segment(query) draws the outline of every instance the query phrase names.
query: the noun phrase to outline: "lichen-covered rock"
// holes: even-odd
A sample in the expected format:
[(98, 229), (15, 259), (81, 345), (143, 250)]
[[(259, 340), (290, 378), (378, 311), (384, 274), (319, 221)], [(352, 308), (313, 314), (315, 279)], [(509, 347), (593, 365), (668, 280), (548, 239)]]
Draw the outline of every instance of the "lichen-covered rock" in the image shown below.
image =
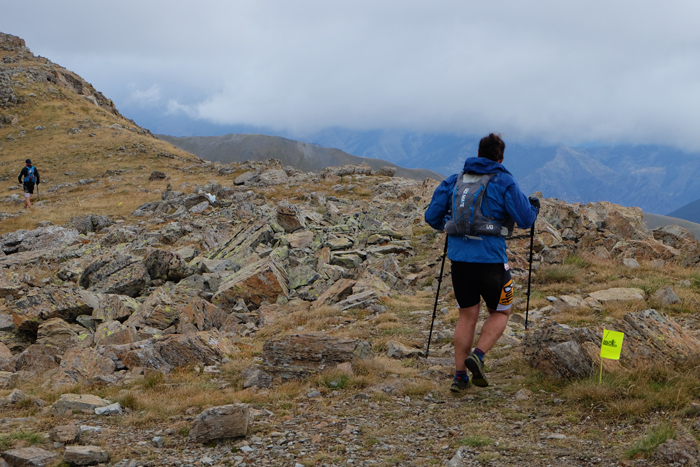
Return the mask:
[(128, 326), (117, 321), (108, 321), (99, 325), (96, 330), (94, 337), (94, 342), (96, 346), (105, 345), (115, 345), (128, 344), (140, 340), (137, 332), (135, 328), (131, 326)]
[(0, 343), (0, 371), (10, 372), (14, 372), (16, 367), (16, 358), (5, 344)]
[(58, 349), (37, 344), (32, 344), (16, 357), (16, 370), (28, 372), (30, 374), (42, 374), (59, 367), (59, 356)]
[(81, 333), (86, 333), (86, 330), (79, 325), (72, 325), (60, 318), (52, 318), (40, 324), (37, 334), (37, 344), (56, 348), (61, 355), (69, 348), (77, 346), (79, 342), (78, 337)]
[(79, 234), (77, 230), (73, 229), (68, 229), (58, 226), (50, 226), (46, 227), (41, 227), (31, 231), (20, 230), (0, 236), (0, 248), (5, 253), (9, 255), (13, 253), (56, 248), (66, 247), (78, 242), (79, 238)]
[(115, 320), (121, 322), (125, 321), (139, 308), (140, 304), (134, 299), (125, 295), (109, 294), (100, 294), (96, 296), (97, 300), (92, 313), (92, 318), (99, 322), (105, 322)]
[(223, 406), (209, 408), (196, 417), (189, 434), (189, 440), (195, 442), (202, 443), (206, 443), (217, 440), (241, 437), (247, 435), (248, 426), (250, 417), (250, 410), (248, 405), (244, 404), (232, 404)]
[(282, 228), (288, 233), (292, 233), (305, 227), (305, 222), (297, 206), (286, 204), (288, 205), (278, 205), (276, 215), (277, 221)]
[(103, 229), (115, 224), (106, 216), (101, 216), (93, 214), (86, 214), (88, 215), (77, 216), (70, 219), (63, 225), (67, 228), (76, 230), (81, 234), (86, 234), (90, 232), (99, 232)]
[(25, 297), (17, 301), (12, 305), (13, 319), (15, 325), (20, 331), (36, 334), (41, 323), (52, 318), (59, 318), (72, 323), (78, 315), (92, 314), (93, 308), (83, 298), (80, 294), (69, 288), (61, 288), (55, 289), (43, 288), (33, 290)]
[(116, 346), (107, 346), (102, 350), (103, 354), (129, 369), (138, 367), (155, 369), (167, 373), (175, 368), (190, 365), (211, 365), (220, 363), (223, 358), (236, 352), (235, 347), (220, 333), (216, 329), (184, 335), (170, 335), (157, 338), (139, 341), (131, 344)]
[(135, 297), (141, 294), (142, 290), (150, 284), (151, 280), (144, 262), (128, 255), (118, 255), (113, 258), (106, 258), (95, 261), (86, 268), (81, 277), (79, 284), (83, 288), (102, 293), (127, 295), (131, 297)]
[(279, 296), (287, 297), (288, 293), (286, 274), (272, 260), (264, 259), (243, 268), (238, 272), (230, 276), (222, 282), (219, 288), (212, 298), (213, 302), (220, 305), (224, 309), (233, 307), (241, 298), (256, 307), (260, 306), (262, 301), (275, 302)]
[(70, 385), (90, 383), (108, 383), (113, 382), (113, 374), (115, 370), (115, 363), (110, 359), (102, 355), (93, 348), (86, 348), (84, 349), (76, 348), (69, 350), (63, 355), (59, 370), (52, 378), (55, 387)]
[(183, 278), (191, 275), (193, 271), (188, 267), (186, 263), (180, 255), (174, 252), (160, 249), (155, 249), (150, 252), (145, 261), (145, 266), (151, 279), (161, 279), (165, 281), (170, 281), (177, 282)]
[(20, 279), (20, 275), (5, 269), (0, 269), (0, 299), (9, 296), (17, 296), (20, 291), (22, 291), (23, 287)]

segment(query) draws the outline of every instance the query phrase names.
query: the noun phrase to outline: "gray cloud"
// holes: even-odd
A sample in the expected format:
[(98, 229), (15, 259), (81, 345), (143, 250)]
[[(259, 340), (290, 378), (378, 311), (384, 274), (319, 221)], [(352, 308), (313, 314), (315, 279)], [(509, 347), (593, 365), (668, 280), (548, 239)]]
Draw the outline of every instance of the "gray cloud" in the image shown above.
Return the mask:
[(309, 0), (164, 2), (123, 0), (118, 2), (27, 0), (3, 6), (0, 30), (23, 37), (32, 50), (82, 75), (117, 103), (133, 112), (147, 106), (223, 124), (249, 124), (302, 132), (335, 125), (357, 129), (386, 128), (475, 133), (497, 130), (511, 138), (573, 143), (594, 141), (672, 144), (700, 150), (700, 137), (695, 129), (700, 107), (700, 31), (694, 23), (700, 11), (698, 2), (604, 1), (573, 2), (471, 1), (364, 0), (340, 1)]

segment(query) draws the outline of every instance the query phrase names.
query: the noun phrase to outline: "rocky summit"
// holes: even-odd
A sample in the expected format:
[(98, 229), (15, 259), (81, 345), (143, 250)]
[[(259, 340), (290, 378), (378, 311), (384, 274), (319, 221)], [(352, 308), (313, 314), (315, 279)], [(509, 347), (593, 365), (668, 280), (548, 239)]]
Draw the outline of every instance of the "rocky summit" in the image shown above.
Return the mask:
[[(6, 198), (0, 244), (0, 465), (234, 466), (513, 465), (697, 465), (700, 424), (699, 366), (700, 242), (678, 225), (647, 231), (641, 210), (604, 202), (581, 205), (544, 197), (532, 241), (527, 229), (507, 239), (511, 270), (516, 280), (514, 309), (504, 335), (485, 358), (490, 386), (453, 394), (448, 390), (454, 370), (452, 335), (458, 316), (448, 263), (439, 281), (445, 237), (425, 224), (423, 215), (438, 181), (401, 179), (393, 171), (352, 164), (308, 173), (273, 159), (230, 164), (211, 163), (183, 153), (170, 152), (144, 131), (120, 131), (97, 124), (93, 137), (56, 131), (55, 140), (72, 137), (76, 152), (43, 159), (48, 195), (27, 213)], [(38, 112), (27, 95), (37, 86), (58, 86), (40, 76), (33, 83), (15, 84), (36, 60), (18, 37), (3, 35), (4, 65), (25, 67), (4, 81), (5, 110)], [(600, 346), (606, 329), (624, 333), (620, 360), (600, 359)], [(67, 187), (56, 174), (65, 159), (94, 181)], [(71, 99), (88, 100), (74, 88), (61, 88), (66, 100), (46, 96), (61, 123), (60, 105), (83, 112)], [(102, 118), (122, 118), (90, 90)], [(18, 151), (28, 151), (40, 141), (19, 140)], [(112, 138), (135, 137), (123, 151)], [(17, 164), (4, 148), (0, 161)], [(433, 318), (430, 353), (426, 347)]]

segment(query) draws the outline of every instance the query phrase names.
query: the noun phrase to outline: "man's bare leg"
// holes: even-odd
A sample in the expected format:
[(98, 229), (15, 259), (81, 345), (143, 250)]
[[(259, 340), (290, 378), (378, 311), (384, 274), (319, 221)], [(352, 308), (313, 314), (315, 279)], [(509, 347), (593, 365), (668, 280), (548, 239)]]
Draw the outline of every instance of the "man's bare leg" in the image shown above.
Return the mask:
[(508, 321), (511, 309), (509, 308), (508, 310), (498, 311), (492, 309), (488, 309), (489, 315), (482, 328), (480, 334), (476, 347), (483, 351), (485, 353), (489, 351), (497, 341), (503, 333)]
[(467, 371), (464, 362), (470, 352), (474, 341), (475, 329), (478, 319), (480, 308), (480, 303), (471, 307), (459, 309), (459, 319), (455, 328), (453, 341), (455, 349), (455, 365), (456, 371)]
[(31, 208), (30, 195), (29, 193), (25, 193), (25, 208)]

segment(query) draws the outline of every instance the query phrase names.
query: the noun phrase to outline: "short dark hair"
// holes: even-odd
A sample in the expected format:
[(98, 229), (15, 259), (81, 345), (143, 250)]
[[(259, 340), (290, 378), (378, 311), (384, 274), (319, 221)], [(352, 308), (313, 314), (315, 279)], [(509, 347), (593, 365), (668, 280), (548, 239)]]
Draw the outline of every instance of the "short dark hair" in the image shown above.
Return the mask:
[(497, 162), (503, 158), (506, 145), (499, 134), (490, 133), (490, 134), (480, 140), (478, 151), (478, 157), (484, 157), (493, 161)]

